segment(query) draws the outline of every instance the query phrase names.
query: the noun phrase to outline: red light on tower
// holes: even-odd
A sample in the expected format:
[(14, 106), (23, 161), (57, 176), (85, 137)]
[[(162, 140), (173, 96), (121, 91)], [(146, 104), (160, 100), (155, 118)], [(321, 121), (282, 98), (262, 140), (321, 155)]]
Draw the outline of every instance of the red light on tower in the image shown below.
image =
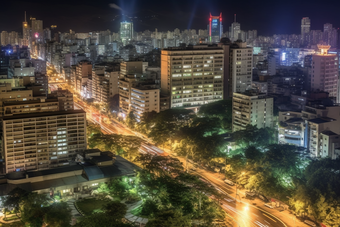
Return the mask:
[(210, 21), (213, 19), (210, 17), (209, 20)]
[(38, 38), (39, 36), (39, 34), (37, 33), (35, 33), (35, 38)]

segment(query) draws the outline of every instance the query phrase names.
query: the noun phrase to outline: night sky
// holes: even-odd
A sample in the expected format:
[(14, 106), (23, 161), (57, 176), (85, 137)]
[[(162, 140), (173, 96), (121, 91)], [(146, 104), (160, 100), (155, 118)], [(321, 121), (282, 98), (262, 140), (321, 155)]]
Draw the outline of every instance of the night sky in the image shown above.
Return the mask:
[[(45, 27), (55, 24), (58, 26), (58, 30), (63, 32), (71, 29), (77, 32), (84, 32), (104, 30), (109, 29), (114, 32), (118, 32), (120, 20), (133, 17), (135, 31), (142, 31), (147, 29), (152, 31), (156, 28), (160, 31), (174, 30), (176, 27), (182, 30), (187, 28), (196, 29), (206, 29), (209, 13), (216, 14), (223, 13), (223, 19), (224, 31), (227, 31), (233, 20), (233, 15), (237, 13), (237, 21), (241, 23), (241, 30), (248, 30), (257, 29), (259, 35), (266, 35), (300, 33), (300, 25), (302, 17), (311, 17), (312, 29), (318, 30), (322, 30), (324, 23), (332, 23), (335, 27), (340, 27), (340, 1), (334, 0), (312, 1), (314, 0), (284, 0), (280, 1), (276, 0), (235, 0), (231, 1), (225, 0), (115, 0), (25, 0), (20, 1), (16, 0), (6, 0), (0, 2), (0, 30), (12, 31), (12, 30), (21, 32), (21, 24), (24, 19), (24, 11), (27, 10), (27, 19), (31, 16), (43, 21)], [(109, 4), (115, 4), (123, 10), (120, 10), (110, 7)]]

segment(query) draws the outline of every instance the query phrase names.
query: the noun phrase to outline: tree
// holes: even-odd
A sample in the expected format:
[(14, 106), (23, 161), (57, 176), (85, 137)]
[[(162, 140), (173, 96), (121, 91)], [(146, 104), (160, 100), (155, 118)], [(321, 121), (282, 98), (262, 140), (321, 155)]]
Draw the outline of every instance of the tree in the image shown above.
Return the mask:
[(132, 227), (135, 225), (128, 223), (124, 223), (120, 221), (116, 221), (115, 218), (105, 213), (101, 212), (102, 213), (97, 213), (87, 216), (82, 217), (79, 222), (74, 226), (77, 227), (113, 227), (111, 226), (118, 227)]
[(154, 219), (148, 221), (148, 224), (147, 222), (146, 227), (190, 227), (191, 225), (191, 221), (189, 217), (188, 216), (184, 216), (178, 211), (171, 210), (167, 210), (165, 211), (159, 212)]
[(130, 111), (127, 117), (126, 118), (126, 123), (129, 128), (134, 129), (134, 128), (136, 124), (137, 123), (136, 118), (133, 111)]
[(124, 204), (117, 201), (111, 201), (103, 206), (104, 210), (106, 214), (112, 216), (117, 222), (122, 220), (124, 217), (127, 211), (127, 206)]
[(65, 227), (70, 226), (71, 218), (72, 220), (71, 210), (67, 203), (65, 202), (58, 202), (60, 203), (55, 203), (47, 207), (45, 212), (44, 219), (44, 223), (49, 226), (58, 227)]

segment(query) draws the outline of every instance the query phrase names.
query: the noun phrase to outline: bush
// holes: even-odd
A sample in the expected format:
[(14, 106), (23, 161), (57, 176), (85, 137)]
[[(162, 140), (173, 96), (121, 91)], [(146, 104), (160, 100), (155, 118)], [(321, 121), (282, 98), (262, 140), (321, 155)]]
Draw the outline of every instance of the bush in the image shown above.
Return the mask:
[(157, 207), (157, 206), (156, 202), (155, 202), (151, 200), (146, 200), (143, 204), (142, 206), (141, 215), (146, 216), (152, 216), (159, 211)]

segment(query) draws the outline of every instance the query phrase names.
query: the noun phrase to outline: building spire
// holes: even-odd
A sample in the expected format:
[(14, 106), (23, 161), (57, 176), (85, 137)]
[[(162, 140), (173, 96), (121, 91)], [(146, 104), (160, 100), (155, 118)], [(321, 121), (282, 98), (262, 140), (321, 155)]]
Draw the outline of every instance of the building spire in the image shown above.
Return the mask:
[(26, 19), (26, 10), (25, 13), (25, 22), (27, 22)]
[(236, 22), (236, 14), (234, 14), (234, 22)]

